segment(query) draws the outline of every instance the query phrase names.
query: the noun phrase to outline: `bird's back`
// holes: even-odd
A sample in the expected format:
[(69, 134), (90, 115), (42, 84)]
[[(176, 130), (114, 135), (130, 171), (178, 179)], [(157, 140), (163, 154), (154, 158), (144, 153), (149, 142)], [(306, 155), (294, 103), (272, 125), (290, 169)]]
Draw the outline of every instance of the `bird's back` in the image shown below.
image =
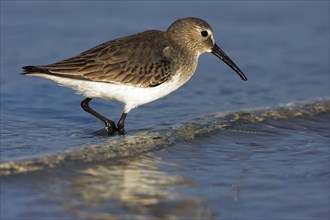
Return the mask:
[(176, 52), (176, 46), (174, 42), (167, 38), (165, 32), (152, 30), (143, 32), (133, 35), (106, 42), (79, 54), (73, 57), (53, 64), (41, 66), (27, 66), (22, 68), (26, 71), (22, 74), (36, 74), (41, 77), (44, 74), (77, 79), (111, 83), (130, 84), (141, 87), (151, 87), (159, 85), (170, 79), (177, 72), (177, 66), (175, 63), (175, 56), (180, 56)]

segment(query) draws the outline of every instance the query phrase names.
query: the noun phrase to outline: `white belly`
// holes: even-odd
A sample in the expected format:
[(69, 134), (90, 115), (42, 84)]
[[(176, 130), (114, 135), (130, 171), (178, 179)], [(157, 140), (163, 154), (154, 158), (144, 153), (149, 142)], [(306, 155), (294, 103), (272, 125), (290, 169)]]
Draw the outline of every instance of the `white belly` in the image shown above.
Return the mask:
[(135, 87), (131, 85), (124, 85), (108, 83), (98, 82), (89, 81), (66, 78), (56, 76), (44, 74), (33, 74), (34, 76), (38, 76), (50, 79), (58, 83), (63, 86), (70, 88), (74, 90), (79, 94), (83, 95), (90, 98), (100, 98), (102, 99), (120, 102), (125, 104), (124, 112), (128, 112), (132, 109), (144, 104), (148, 103), (163, 97), (167, 95), (175, 90), (185, 83), (180, 80), (179, 75), (181, 74), (176, 74), (171, 81), (167, 82), (155, 87), (142, 88), (140, 87)]

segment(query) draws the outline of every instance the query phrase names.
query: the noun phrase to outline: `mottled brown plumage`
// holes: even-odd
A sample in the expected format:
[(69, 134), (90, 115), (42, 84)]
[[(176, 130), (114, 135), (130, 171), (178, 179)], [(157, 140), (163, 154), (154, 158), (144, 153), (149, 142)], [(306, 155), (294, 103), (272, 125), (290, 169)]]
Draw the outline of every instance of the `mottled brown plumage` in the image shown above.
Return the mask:
[(179, 67), (175, 59), (178, 55), (178, 46), (169, 40), (164, 32), (158, 31), (146, 31), (141, 33), (111, 41), (104, 43), (86, 51), (76, 56), (53, 64), (42, 66), (38, 66), (39, 69), (54, 75), (79, 79), (111, 83), (118, 83), (131, 84), (142, 87), (151, 87), (156, 86), (170, 79), (177, 71)]

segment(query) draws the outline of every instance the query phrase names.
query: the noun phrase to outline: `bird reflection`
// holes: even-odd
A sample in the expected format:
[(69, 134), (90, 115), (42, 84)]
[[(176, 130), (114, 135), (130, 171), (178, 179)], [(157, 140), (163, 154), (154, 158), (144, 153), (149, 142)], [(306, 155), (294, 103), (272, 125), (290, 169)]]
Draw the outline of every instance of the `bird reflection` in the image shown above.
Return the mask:
[[(66, 209), (76, 215), (96, 219), (109, 219), (136, 218), (179, 219), (189, 216), (193, 218), (209, 218), (213, 215), (208, 209), (204, 201), (199, 198), (190, 198), (188, 192), (196, 187), (194, 182), (180, 175), (169, 175), (162, 167), (170, 168), (180, 165), (167, 163), (163, 161), (159, 157), (149, 154), (145, 154), (131, 159), (123, 159), (115, 164), (110, 162), (106, 164), (102, 163), (79, 170), (79, 176), (75, 178), (69, 185), (68, 190), (68, 196), (76, 198), (74, 202), (66, 205)], [(187, 188), (187, 194), (183, 194), (181, 188)]]

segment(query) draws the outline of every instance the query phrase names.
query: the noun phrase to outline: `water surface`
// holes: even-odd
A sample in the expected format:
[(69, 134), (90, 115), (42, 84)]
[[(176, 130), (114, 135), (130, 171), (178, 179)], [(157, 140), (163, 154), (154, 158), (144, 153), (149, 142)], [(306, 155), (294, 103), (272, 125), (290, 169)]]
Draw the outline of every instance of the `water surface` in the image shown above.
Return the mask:
[[(135, 2), (35, 1), (1, 1), (1, 218), (6, 219), (172, 219), (307, 219), (329, 219), (329, 21), (329, 2), (324, 1), (254, 2)], [(82, 97), (45, 79), (20, 76), (21, 66), (51, 63), (74, 55), (107, 40), (149, 29), (166, 29), (175, 19), (186, 16), (201, 17), (209, 22), (213, 28), (217, 42), (247, 75), (248, 81), (244, 82), (228, 67), (211, 54), (202, 55), (195, 75), (186, 85), (165, 98), (134, 110), (128, 116), (126, 123), (127, 136), (108, 137), (100, 134), (103, 125), (80, 108)], [(116, 121), (120, 117), (122, 105), (94, 99), (91, 105), (101, 113)]]

